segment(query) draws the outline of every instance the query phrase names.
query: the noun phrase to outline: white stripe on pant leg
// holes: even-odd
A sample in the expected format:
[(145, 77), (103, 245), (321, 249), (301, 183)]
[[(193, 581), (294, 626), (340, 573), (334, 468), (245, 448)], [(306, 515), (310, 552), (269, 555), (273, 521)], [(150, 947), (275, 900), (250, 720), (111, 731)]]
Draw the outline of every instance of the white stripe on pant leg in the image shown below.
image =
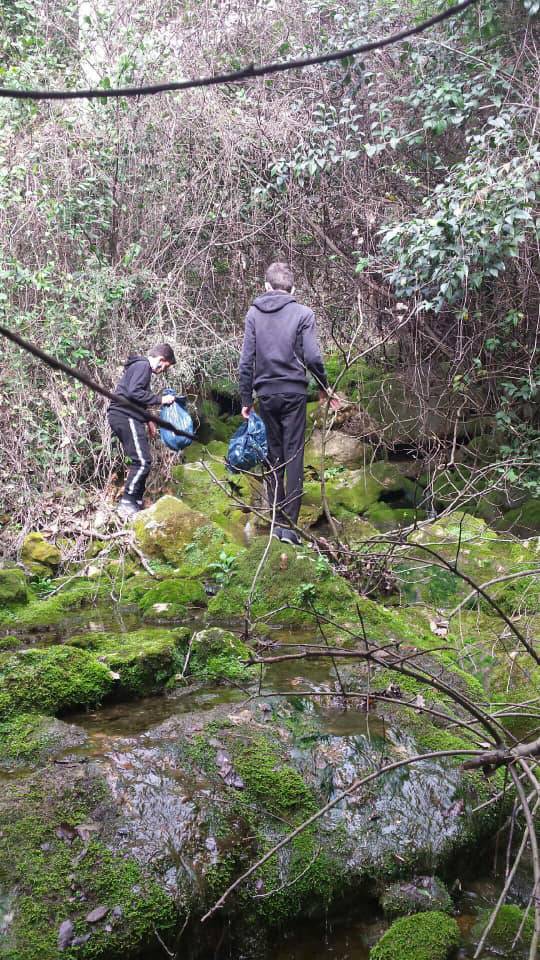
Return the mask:
[(135, 422), (132, 418), (128, 418), (133, 439), (136, 451), (141, 464), (140, 468), (133, 477), (128, 490), (129, 495), (133, 495), (135, 487), (147, 464), (143, 456), (139, 440), (135, 426)]

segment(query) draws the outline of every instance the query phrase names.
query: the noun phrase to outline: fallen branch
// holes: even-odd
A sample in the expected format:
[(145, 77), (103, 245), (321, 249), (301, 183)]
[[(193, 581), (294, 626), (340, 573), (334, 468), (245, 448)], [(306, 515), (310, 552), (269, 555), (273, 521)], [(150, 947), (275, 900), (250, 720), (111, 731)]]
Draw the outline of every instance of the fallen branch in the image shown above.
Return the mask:
[(527, 757), (531, 757), (540, 756), (540, 737), (534, 741), (511, 748), (500, 747), (483, 753), (473, 760), (467, 761), (463, 764), (464, 769), (469, 769), (482, 768), (486, 771), (492, 773), (499, 767), (513, 763)]

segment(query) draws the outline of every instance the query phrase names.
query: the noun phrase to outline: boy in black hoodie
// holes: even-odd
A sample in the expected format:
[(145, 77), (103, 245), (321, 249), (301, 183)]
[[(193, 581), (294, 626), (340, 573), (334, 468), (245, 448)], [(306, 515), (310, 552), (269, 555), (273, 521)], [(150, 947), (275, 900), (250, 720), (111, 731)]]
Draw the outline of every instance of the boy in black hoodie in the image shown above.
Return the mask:
[(300, 540), (290, 525), (297, 525), (303, 490), (303, 468), (308, 372), (312, 374), (320, 389), (320, 400), (329, 399), (332, 408), (337, 410), (341, 401), (331, 393), (317, 340), (314, 314), (309, 308), (296, 302), (294, 298), (294, 277), (287, 263), (275, 262), (265, 272), (265, 293), (254, 301), (246, 316), (244, 340), (239, 372), (242, 414), (247, 419), (252, 409), (254, 388), (257, 392), (261, 417), (266, 427), (268, 443), (268, 456), (272, 470), (267, 479), (267, 492), (270, 506), (276, 505), (276, 525), (274, 535), (280, 540), (298, 545)]
[[(176, 362), (174, 352), (168, 344), (159, 344), (148, 352), (148, 356), (130, 356), (126, 362), (124, 372), (114, 392), (119, 401), (111, 401), (107, 411), (109, 423), (112, 431), (119, 439), (125, 454), (130, 458), (131, 462), (126, 481), (124, 493), (119, 503), (118, 512), (125, 520), (142, 510), (144, 492), (147, 478), (152, 462), (146, 429), (146, 423), (153, 436), (155, 432), (155, 425), (146, 419), (145, 412), (146, 407), (171, 404), (175, 398), (174, 394), (156, 395), (148, 388), (152, 374), (163, 373)], [(140, 412), (127, 407), (120, 402), (123, 398), (141, 405)]]

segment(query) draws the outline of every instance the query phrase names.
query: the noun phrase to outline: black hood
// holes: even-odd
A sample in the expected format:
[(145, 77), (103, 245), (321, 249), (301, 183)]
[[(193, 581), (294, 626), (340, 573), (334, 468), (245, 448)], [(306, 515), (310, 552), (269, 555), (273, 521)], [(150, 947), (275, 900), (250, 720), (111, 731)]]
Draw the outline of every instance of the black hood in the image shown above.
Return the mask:
[(289, 304), (296, 302), (294, 297), (289, 293), (282, 291), (271, 290), (261, 295), (253, 302), (253, 306), (263, 313), (274, 313), (279, 311)]
[(130, 355), (124, 365), (127, 369), (130, 365), (136, 362), (138, 362), (142, 360), (147, 360), (149, 359), (145, 356), (135, 355)]

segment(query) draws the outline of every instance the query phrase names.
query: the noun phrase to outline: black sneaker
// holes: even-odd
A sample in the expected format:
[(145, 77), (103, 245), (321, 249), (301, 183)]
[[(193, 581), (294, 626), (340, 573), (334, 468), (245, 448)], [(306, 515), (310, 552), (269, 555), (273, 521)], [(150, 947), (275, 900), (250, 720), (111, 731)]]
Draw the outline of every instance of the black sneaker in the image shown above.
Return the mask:
[(288, 543), (295, 546), (301, 546), (301, 541), (299, 537), (296, 532), (290, 529), (286, 528), (280, 528), (280, 538), (281, 542)]
[(136, 502), (124, 496), (119, 502), (117, 509), (117, 513), (121, 519), (129, 520), (139, 512), (140, 512), (141, 508)]
[(283, 529), (279, 526), (274, 526), (272, 533), (272, 536), (281, 542), (282, 538)]

